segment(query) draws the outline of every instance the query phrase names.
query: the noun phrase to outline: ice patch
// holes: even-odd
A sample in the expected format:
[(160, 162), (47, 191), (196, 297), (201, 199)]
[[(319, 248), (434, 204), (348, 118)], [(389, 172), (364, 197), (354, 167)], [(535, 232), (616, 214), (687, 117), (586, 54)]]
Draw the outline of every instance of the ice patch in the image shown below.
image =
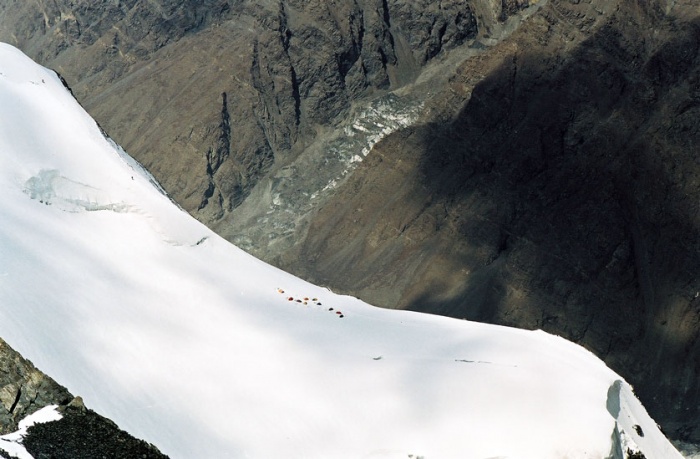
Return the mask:
[[(349, 119), (342, 130), (337, 130), (333, 135), (321, 136), (307, 148), (307, 152), (290, 165), (280, 170), (271, 181), (256, 187), (260, 193), (270, 193), (265, 199), (270, 205), (263, 210), (255, 208), (247, 209), (245, 202), (237, 211), (239, 216), (251, 215), (244, 232), (235, 222), (236, 234), (229, 234), (233, 243), (254, 254), (260, 246), (252, 240), (268, 240), (268, 244), (289, 244), (293, 240), (292, 236), (303, 229), (305, 222), (303, 218), (346, 181), (372, 150), (377, 143), (392, 133), (415, 123), (423, 109), (423, 103), (411, 97), (403, 97), (392, 93), (355, 107)], [(254, 239), (245, 234), (256, 234)], [(302, 188), (309, 191), (303, 193)]]
[(128, 210), (128, 206), (121, 202), (113, 202), (107, 193), (89, 185), (75, 181), (61, 175), (59, 171), (54, 169), (43, 169), (37, 175), (30, 178), (25, 182), (24, 191), (31, 198), (47, 205), (54, 205), (62, 210), (71, 212), (109, 210), (117, 212), (124, 212)]
[(320, 193), (335, 189), (345, 180), (364, 159), (378, 142), (397, 130), (408, 127), (416, 121), (424, 105), (416, 101), (404, 100), (393, 94), (377, 100), (355, 113), (352, 122), (344, 130), (344, 136), (336, 139), (327, 146), (328, 156), (326, 160), (334, 158), (342, 170), (338, 173), (337, 168), (331, 168), (335, 173), (331, 175)]

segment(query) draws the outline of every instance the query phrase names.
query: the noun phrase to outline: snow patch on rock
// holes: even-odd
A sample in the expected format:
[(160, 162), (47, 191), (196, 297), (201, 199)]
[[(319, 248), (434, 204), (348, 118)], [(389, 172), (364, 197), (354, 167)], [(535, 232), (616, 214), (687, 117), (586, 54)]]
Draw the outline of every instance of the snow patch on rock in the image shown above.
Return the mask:
[(27, 434), (27, 430), (32, 426), (36, 424), (51, 422), (59, 420), (63, 417), (57, 410), (58, 405), (51, 405), (45, 407), (20, 421), (19, 426), (19, 430), (15, 432), (6, 435), (0, 436), (0, 450), (3, 451), (13, 457), (20, 459), (33, 459), (32, 455), (28, 453), (22, 443), (23, 438)]

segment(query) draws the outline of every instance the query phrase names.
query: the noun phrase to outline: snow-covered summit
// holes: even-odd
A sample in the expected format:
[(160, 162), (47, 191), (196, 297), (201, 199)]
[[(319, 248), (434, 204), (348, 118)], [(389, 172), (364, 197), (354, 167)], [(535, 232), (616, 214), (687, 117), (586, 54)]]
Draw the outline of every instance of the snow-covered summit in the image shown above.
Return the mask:
[(0, 335), (36, 365), (127, 431), (152, 443), (173, 458), (343, 457), (578, 458), (624, 457), (629, 451), (642, 451), (648, 459), (680, 457), (634, 397), (628, 384), (585, 349), (540, 331), (532, 332), (401, 311), (380, 310), (351, 297), (339, 296), (269, 266), (233, 247), (176, 207), (154, 184), (148, 173), (103, 136), (95, 122), (79, 107), (54, 73), (36, 65), (16, 49), (0, 43), (0, 317)]

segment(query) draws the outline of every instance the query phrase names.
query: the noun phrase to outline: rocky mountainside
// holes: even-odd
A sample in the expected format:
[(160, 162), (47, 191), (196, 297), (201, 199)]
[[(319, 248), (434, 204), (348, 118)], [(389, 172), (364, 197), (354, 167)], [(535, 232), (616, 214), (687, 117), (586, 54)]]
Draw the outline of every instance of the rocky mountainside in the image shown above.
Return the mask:
[[(204, 2), (158, 1), (15, 3), (0, 6), (0, 39), (18, 47), (40, 63), (53, 68), (63, 75), (79, 100), (115, 139), (151, 170), (164, 187), (187, 211), (252, 252), (268, 260), (295, 245), (309, 223), (309, 213), (318, 208), (378, 140), (397, 128), (413, 123), (429, 93), (424, 88), (443, 83), (459, 63), (478, 49), (509, 34), (523, 18), (538, 9), (524, 1), (422, 2), (394, 0), (276, 2), (212, 0)], [(413, 83), (421, 79), (425, 82), (416, 90)]]
[(110, 2), (60, 1), (37, 5), (21, 3), (0, 7), (3, 26), (0, 39), (19, 47), (41, 63), (54, 68), (67, 78), (77, 97), (110, 134), (144, 163), (183, 206), (207, 223), (215, 223), (225, 218), (245, 200), (261, 178), (292, 163), (325, 130), (331, 130), (349, 114), (353, 100), (412, 82), (422, 65), (444, 51), (475, 37), (478, 31), (475, 7), (459, 2), (392, 2), (372, 0), (358, 2), (292, 1), (214, 1)]
[(597, 6), (552, 1), (510, 37), (476, 59), (467, 60), (454, 74), (448, 86), (427, 103), (425, 121), (394, 133), (382, 142), (327, 205), (319, 210), (300, 249), (280, 263), (312, 280), (384, 305), (528, 328), (541, 328), (585, 345), (628, 378), (669, 436), (694, 441), (700, 440), (699, 419), (700, 232), (700, 63), (699, 57), (700, 30), (696, 6), (676, 4), (671, 10), (635, 8), (628, 2), (605, 2)]
[(698, 328), (700, 313), (700, 213), (700, 163), (698, 135), (700, 12), (692, 1), (572, 0), (430, 1), (377, 0), (333, 1), (77, 1), (58, 0), (49, 4), (22, 2), (0, 6), (0, 40), (15, 44), (41, 63), (62, 73), (79, 99), (106, 131), (147, 167), (182, 207), (246, 250), (295, 274), (382, 306), (411, 309), (553, 332), (587, 346), (635, 385), (639, 396), (671, 438), (700, 442), (700, 402)]
[[(0, 339), (0, 434), (4, 435), (17, 430), (19, 421), (41, 409), (50, 405), (58, 405), (62, 418), (57, 421), (36, 424), (29, 428), (22, 442), (27, 451), (36, 459), (49, 458), (53, 459), (66, 458), (93, 458), (97, 457), (112, 458), (136, 457), (154, 459), (167, 458), (153, 446), (122, 431), (112, 422), (84, 406), (80, 397), (73, 397), (68, 390), (40, 371), (8, 345), (4, 340)], [(0, 457), (13, 458), (3, 449), (4, 443), (0, 441)]]

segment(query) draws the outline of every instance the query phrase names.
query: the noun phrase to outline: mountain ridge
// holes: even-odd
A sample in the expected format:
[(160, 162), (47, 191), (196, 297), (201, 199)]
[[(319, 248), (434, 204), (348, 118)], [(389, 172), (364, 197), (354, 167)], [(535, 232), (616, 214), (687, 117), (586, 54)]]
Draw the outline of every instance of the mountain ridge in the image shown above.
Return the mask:
[[(554, 335), (412, 312), (381, 309), (313, 285), (266, 264), (226, 242), (176, 206), (153, 182), (151, 176), (112, 142), (66, 90), (56, 75), (36, 65), (13, 47), (0, 44), (0, 149), (8, 153), (0, 157), (1, 216), (0, 245), (3, 249), (5, 275), (0, 277), (0, 334), (67, 387), (131, 432), (156, 444), (172, 457), (278, 457), (283, 455), (321, 457), (405, 457), (409, 455), (490, 457), (508, 455), (537, 459), (562, 457), (562, 450), (574, 455), (680, 457), (624, 381), (589, 351)], [(81, 400), (74, 399), (60, 416), (45, 412), (51, 422), (27, 428), (26, 446), (38, 455), (55, 454), (56, 441), (69, 447), (75, 441), (62, 434), (45, 436), (44, 427), (72, 430), (87, 418)], [(32, 435), (46, 440), (44, 452), (32, 449)], [(141, 455), (151, 456), (153, 449), (140, 443)]]

